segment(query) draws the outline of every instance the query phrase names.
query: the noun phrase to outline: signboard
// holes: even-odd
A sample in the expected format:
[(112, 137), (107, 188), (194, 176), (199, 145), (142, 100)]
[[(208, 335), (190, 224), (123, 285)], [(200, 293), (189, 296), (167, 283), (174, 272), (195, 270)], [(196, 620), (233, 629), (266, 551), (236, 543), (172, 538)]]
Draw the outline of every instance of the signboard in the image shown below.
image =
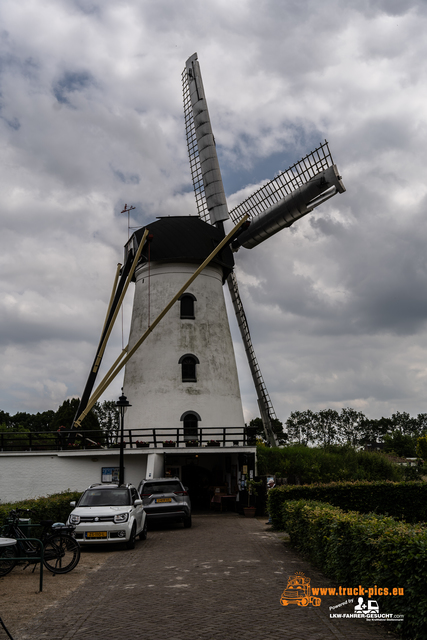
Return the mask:
[(102, 467), (101, 480), (101, 482), (106, 483), (110, 482), (113, 483), (118, 483), (119, 481), (119, 467)]

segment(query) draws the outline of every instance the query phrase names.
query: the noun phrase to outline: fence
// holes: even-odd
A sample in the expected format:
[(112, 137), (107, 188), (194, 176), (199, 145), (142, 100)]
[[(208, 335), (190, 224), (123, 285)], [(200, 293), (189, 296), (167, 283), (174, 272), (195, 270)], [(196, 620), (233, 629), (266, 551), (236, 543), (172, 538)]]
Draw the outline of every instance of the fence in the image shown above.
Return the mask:
[[(215, 447), (238, 446), (248, 446), (253, 444), (248, 441), (248, 435), (245, 429), (240, 428), (236, 429), (220, 427), (200, 428), (192, 435), (185, 433), (183, 428), (162, 428), (124, 429), (124, 438), (123, 443), (125, 448), (158, 448), (173, 447), (178, 448), (211, 446)], [(16, 432), (10, 431), (0, 432), (0, 452), (20, 452), (53, 451), (87, 449), (101, 449), (120, 448), (120, 442), (118, 433), (113, 435), (99, 431), (63, 430), (58, 432)]]

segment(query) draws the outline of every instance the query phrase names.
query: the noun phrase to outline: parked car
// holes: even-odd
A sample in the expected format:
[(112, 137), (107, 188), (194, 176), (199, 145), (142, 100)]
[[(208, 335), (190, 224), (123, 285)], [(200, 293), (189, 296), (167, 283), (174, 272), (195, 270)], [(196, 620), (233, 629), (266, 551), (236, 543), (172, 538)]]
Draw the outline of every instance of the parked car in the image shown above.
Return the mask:
[(70, 505), (74, 508), (68, 519), (69, 523), (75, 526), (75, 536), (80, 544), (108, 543), (123, 542), (129, 550), (134, 548), (136, 535), (143, 541), (147, 536), (147, 519), (142, 504), (142, 500), (135, 487), (130, 484), (122, 485), (107, 483), (109, 484), (94, 484), (84, 491), (77, 503), (71, 501)]
[(178, 477), (171, 477), (167, 478), (160, 478), (146, 479), (142, 480), (138, 488), (149, 523), (154, 522), (166, 521), (172, 522), (181, 521), (186, 528), (191, 527), (191, 503), (187, 488), (183, 486)]

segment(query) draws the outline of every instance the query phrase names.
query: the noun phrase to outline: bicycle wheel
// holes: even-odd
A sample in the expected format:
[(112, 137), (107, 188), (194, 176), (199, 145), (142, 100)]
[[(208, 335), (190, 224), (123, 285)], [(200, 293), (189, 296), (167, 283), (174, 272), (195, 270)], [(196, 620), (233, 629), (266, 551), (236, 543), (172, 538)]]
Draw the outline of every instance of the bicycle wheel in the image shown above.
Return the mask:
[(80, 557), (80, 547), (77, 541), (71, 536), (64, 534), (56, 534), (47, 538), (44, 544), (44, 564), (49, 571), (56, 574), (64, 574), (74, 569), (78, 564)]
[(17, 545), (11, 545), (13, 546), (0, 547), (0, 577), (7, 575), (15, 566), (17, 564), (17, 560), (12, 560), (9, 558), (18, 557), (20, 554)]

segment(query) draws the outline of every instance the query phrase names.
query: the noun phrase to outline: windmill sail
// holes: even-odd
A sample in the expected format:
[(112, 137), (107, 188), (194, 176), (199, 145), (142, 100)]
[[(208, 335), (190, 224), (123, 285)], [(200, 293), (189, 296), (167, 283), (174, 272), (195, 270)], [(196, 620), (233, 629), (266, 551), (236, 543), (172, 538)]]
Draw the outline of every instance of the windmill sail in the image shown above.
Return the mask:
[[(229, 217), (226, 199), (213, 135), (197, 55), (193, 54), (187, 61), (182, 77), (185, 125), (191, 173), (199, 216), (206, 222), (219, 225)], [(239, 294), (236, 275), (233, 271), (227, 279), (233, 304), (257, 394), (260, 412), (267, 441), (273, 446), (278, 444), (270, 423), (276, 416), (256, 358), (243, 305)]]
[(286, 170), (264, 185), (230, 212), (230, 216), (234, 222), (247, 214), (252, 218), (251, 225), (238, 239), (238, 245), (247, 248), (252, 248), (285, 227), (289, 227), (297, 220), (313, 210), (317, 206), (338, 193), (343, 193), (345, 189), (329, 149), (326, 141), (304, 158)]
[(253, 379), (257, 395), (258, 404), (260, 411), (266, 439), (272, 446), (277, 446), (278, 442), (272, 427), (272, 422), (277, 419), (268, 391), (263, 378), (253, 346), (246, 316), (240, 296), (237, 280), (235, 273), (231, 272), (227, 279), (228, 284), (233, 305), (236, 315), (250, 369)]
[(219, 164), (206, 101), (199, 64), (196, 53), (186, 61), (186, 67), (182, 74), (185, 122), (188, 148), (193, 183), (199, 215), (206, 221), (210, 220), (211, 224), (216, 224), (225, 220), (229, 217)]

